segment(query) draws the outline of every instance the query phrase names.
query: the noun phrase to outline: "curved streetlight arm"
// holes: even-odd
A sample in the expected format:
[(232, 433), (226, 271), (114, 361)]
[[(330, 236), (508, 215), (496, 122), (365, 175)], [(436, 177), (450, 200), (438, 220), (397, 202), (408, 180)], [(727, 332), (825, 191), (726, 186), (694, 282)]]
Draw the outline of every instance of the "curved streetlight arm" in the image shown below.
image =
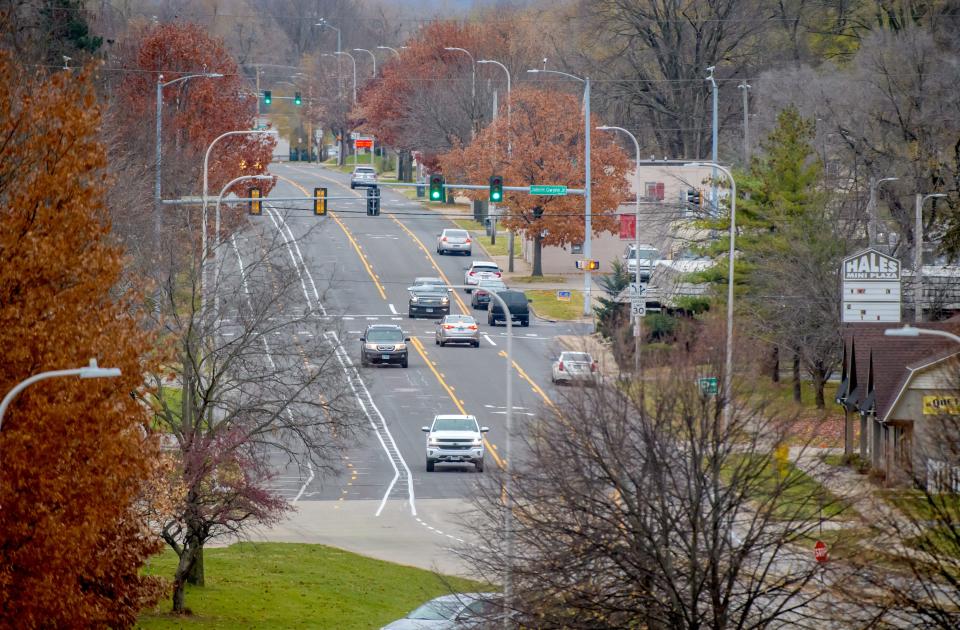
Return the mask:
[(71, 376), (77, 376), (81, 378), (98, 378), (117, 377), (121, 375), (121, 370), (117, 368), (102, 368), (97, 365), (96, 359), (91, 358), (87, 367), (41, 372), (22, 381), (9, 391), (0, 403), (0, 428), (6, 410), (19, 393), (31, 385), (42, 380)]
[(466, 49), (458, 47), (445, 47), (444, 50), (451, 51), (459, 51), (468, 55), (471, 61), (472, 75), (472, 87), (471, 91), (472, 105), (474, 108), (476, 105), (476, 62), (474, 56)]
[(337, 52), (336, 55), (344, 55), (350, 58), (352, 62), (353, 72), (353, 102), (356, 103), (357, 86), (356, 85), (356, 60), (352, 54), (345, 52)]
[(722, 172), (731, 183), (731, 205), (729, 235), (728, 281), (725, 363), (724, 384), (723, 419), (725, 429), (730, 426), (732, 407), (733, 338), (734, 278), (735, 245), (736, 227), (736, 184), (732, 174), (729, 169), (714, 162), (692, 162), (683, 165), (690, 167), (707, 166)]
[(353, 51), (358, 52), (365, 52), (371, 56), (372, 62), (372, 68), (373, 72), (372, 73), (373, 77), (376, 77), (376, 58), (373, 52), (367, 49), (359, 48), (354, 48)]
[(400, 55), (397, 49), (393, 47), (387, 46), (378, 46), (375, 48), (383, 50), (388, 50), (392, 52), (399, 57)]
[(526, 73), (531, 73), (535, 74), (540, 73), (552, 74), (556, 74), (564, 76), (581, 82), (585, 82), (585, 79), (579, 77), (568, 73), (556, 70), (538, 69), (528, 69)]
[(935, 329), (921, 328), (906, 325), (901, 328), (884, 329), (884, 335), (891, 337), (908, 337), (915, 338), (921, 335), (937, 336), (948, 339), (956, 343), (960, 344), (960, 336), (949, 332)]
[(493, 64), (500, 67), (505, 72), (507, 80), (507, 128), (508, 126), (507, 135), (508, 143), (507, 150), (508, 156), (512, 156), (511, 117), (511, 75), (508, 68), (502, 63), (496, 60), (482, 59), (475, 62), (479, 64)]

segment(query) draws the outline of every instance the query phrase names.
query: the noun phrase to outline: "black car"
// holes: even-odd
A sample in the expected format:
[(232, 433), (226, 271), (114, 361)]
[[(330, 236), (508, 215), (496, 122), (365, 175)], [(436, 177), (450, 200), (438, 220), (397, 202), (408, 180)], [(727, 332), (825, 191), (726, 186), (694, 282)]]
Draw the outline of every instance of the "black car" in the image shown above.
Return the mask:
[(434, 317), (444, 317), (450, 313), (450, 302), (449, 293), (446, 287), (431, 285), (417, 285), (409, 288), (410, 294), (408, 305), (408, 317), (413, 318), (419, 315)]
[[(529, 304), (530, 302), (523, 291), (513, 290), (496, 291), (498, 296), (502, 298), (507, 305), (511, 319), (519, 322), (521, 326), (529, 326)], [(498, 300), (491, 299), (488, 304), (488, 315), (487, 317), (489, 325), (496, 325), (498, 321), (505, 321), (505, 317), (502, 306)]]
[(407, 343), (409, 339), (398, 325), (368, 325), (361, 340), (361, 366), (366, 367), (372, 364), (399, 364), (404, 368), (408, 368), (408, 352)]

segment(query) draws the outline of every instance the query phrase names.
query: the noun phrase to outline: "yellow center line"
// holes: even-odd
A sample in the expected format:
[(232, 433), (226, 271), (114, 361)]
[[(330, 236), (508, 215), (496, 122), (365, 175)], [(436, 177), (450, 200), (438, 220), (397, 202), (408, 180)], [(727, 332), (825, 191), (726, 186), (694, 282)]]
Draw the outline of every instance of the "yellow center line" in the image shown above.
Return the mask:
[[(422, 250), (428, 260), (442, 279), (449, 285), (452, 284), (438, 265), (432, 255), (420, 239), (400, 221), (396, 217), (394, 214), (386, 213), (390, 218), (399, 225)], [(456, 290), (454, 290), (453, 294), (463, 314), (470, 315), (471, 313)]]
[[(518, 372), (519, 376), (529, 383), (534, 391), (536, 393), (549, 405), (554, 408), (556, 408), (556, 406), (550, 398), (546, 394), (519, 365), (515, 360), (512, 360), (513, 367)], [(506, 351), (499, 351), (499, 356), (506, 358)]]
[[(329, 210), (328, 212), (345, 234), (358, 255), (367, 272), (373, 281), (383, 300), (387, 300), (384, 288), (379, 281), (369, 262), (351, 233), (335, 212)], [(306, 196), (313, 196), (305, 188), (294, 181), (284, 178), (284, 180), (296, 187)], [(318, 178), (339, 185), (336, 181), (320, 175), (313, 175)], [(359, 198), (359, 195), (353, 191), (350, 192)]]
[[(423, 359), (438, 381), (448, 394), (462, 415), (469, 415), (461, 402), (454, 394), (451, 387), (445, 381), (429, 359), (420, 341), (417, 337), (411, 337), (411, 343)], [(483, 435), (483, 439), (488, 451), (492, 456), (497, 464), (501, 468), (505, 468), (505, 461), (496, 453), (496, 447)]]

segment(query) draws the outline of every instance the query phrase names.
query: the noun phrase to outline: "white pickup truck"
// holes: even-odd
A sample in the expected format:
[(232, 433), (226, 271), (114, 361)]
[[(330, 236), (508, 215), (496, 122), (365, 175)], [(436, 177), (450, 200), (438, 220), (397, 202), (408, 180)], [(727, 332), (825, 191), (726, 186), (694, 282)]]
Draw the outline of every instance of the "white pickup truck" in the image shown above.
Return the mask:
[(635, 244), (631, 244), (626, 246), (623, 257), (626, 263), (627, 270), (631, 278), (635, 276), (637, 267), (638, 257), (640, 266), (640, 282), (648, 282), (656, 264), (660, 257), (660, 253), (656, 248), (651, 245), (641, 244), (639, 248), (639, 258), (637, 255), (637, 249)]
[(480, 426), (473, 415), (436, 415), (431, 426), (422, 426), (422, 431), (427, 434), (426, 445), (426, 472), (433, 472), (436, 463), (472, 463), (478, 473), (483, 471), (485, 450), (483, 436), (490, 429)]

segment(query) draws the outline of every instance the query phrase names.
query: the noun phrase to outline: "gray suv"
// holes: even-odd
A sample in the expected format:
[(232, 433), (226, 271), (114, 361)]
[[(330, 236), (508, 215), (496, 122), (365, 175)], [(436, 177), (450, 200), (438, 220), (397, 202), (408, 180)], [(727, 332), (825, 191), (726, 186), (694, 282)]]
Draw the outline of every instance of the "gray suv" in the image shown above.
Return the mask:
[(408, 351), (407, 344), (410, 340), (399, 326), (395, 325), (377, 324), (379, 325), (368, 325), (361, 340), (361, 366), (366, 367), (372, 364), (398, 364), (404, 368), (408, 368)]
[(351, 181), (350, 185), (351, 189), (355, 189), (357, 187), (371, 187), (377, 185), (377, 177), (375, 169), (369, 166), (356, 166), (351, 176)]

